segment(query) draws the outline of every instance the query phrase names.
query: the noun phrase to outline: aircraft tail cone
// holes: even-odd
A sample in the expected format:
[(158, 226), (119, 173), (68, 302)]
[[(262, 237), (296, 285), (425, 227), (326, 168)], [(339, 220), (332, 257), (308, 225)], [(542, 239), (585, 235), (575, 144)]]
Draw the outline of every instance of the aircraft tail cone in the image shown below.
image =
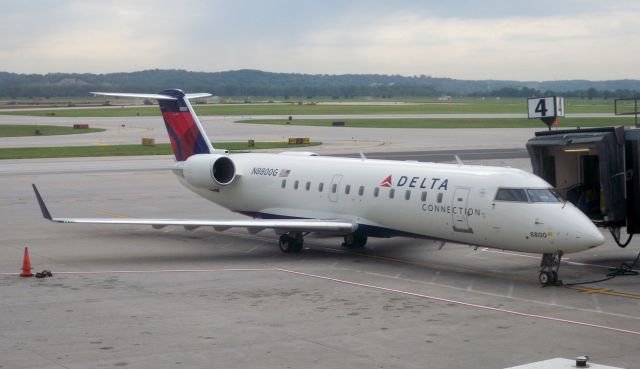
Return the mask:
[(29, 254), (28, 249), (29, 248), (25, 247), (23, 261), (22, 271), (19, 276), (26, 277), (32, 277), (33, 275), (32, 271), (31, 270), (31, 266)]

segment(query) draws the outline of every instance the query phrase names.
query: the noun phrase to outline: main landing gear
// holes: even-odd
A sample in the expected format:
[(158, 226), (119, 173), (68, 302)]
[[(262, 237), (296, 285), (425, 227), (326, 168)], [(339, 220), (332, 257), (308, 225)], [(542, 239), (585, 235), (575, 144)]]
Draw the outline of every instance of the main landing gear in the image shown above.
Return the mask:
[(282, 252), (287, 253), (298, 253), (302, 250), (303, 246), (303, 236), (301, 232), (289, 232), (291, 233), (281, 234), (279, 241), (279, 247)]
[[(279, 248), (284, 253), (299, 253), (303, 247), (303, 232), (290, 232), (281, 235), (279, 239)], [(364, 248), (367, 242), (367, 236), (354, 233), (352, 233), (345, 236), (342, 246), (348, 249), (360, 249)]]
[(560, 265), (561, 259), (563, 254), (562, 250), (552, 254), (548, 253), (543, 254), (540, 266), (541, 268), (539, 275), (539, 281), (543, 286), (560, 285), (562, 284), (562, 281), (558, 280), (558, 272)]
[(358, 234), (356, 233), (352, 233), (344, 236), (344, 241), (342, 245), (345, 248), (354, 250), (355, 249), (360, 249), (364, 248), (367, 242), (367, 236)]

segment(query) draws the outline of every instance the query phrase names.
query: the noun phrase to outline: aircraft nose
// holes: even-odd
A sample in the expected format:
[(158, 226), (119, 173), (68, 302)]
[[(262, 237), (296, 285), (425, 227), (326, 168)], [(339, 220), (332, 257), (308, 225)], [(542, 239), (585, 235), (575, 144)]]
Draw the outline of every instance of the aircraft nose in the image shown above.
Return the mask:
[(600, 245), (604, 243), (605, 239), (603, 235), (597, 227), (589, 220), (578, 232), (580, 238), (579, 243), (587, 248), (592, 248)]
[(572, 244), (570, 251), (568, 247), (565, 251), (575, 252), (593, 248), (602, 244), (605, 242), (605, 238), (598, 228), (595, 225), (583, 212), (569, 204), (563, 207), (562, 221), (560, 221), (568, 232), (567, 234), (569, 243)]

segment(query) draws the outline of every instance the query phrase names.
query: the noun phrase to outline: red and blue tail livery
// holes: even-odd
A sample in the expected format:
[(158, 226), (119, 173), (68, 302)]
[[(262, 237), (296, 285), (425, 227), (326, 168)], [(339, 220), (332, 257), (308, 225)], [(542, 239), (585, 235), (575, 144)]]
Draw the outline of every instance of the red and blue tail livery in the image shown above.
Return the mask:
[(169, 89), (156, 94), (120, 93), (92, 92), (96, 95), (153, 99), (158, 101), (169, 137), (176, 161), (184, 161), (193, 155), (200, 154), (208, 154), (213, 152), (213, 148), (204, 131), (188, 99), (206, 97), (212, 95), (206, 93), (190, 94), (185, 94), (181, 89)]
[(184, 161), (189, 157), (196, 154), (210, 153), (210, 149), (207, 143), (208, 138), (205, 137), (195, 114), (187, 98), (183, 91), (176, 89), (171, 89), (160, 92), (163, 95), (175, 97), (175, 100), (158, 100), (162, 114), (169, 136), (174, 154), (177, 161)]

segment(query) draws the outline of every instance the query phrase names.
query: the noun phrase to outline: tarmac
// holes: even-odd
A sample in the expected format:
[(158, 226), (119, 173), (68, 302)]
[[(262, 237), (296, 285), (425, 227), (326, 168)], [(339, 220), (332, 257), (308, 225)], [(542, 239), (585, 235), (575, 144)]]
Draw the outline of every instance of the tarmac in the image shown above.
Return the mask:
[[(244, 141), (251, 139), (258, 141), (287, 141), (289, 137), (308, 137), (312, 140), (324, 143), (319, 147), (311, 147), (313, 151), (324, 153), (352, 153), (360, 151), (375, 152), (423, 151), (428, 150), (449, 150), (523, 148), (526, 141), (533, 136), (534, 132), (546, 128), (541, 122), (539, 129), (517, 128), (491, 129), (417, 129), (383, 128), (323, 127), (233, 123), (238, 120), (271, 118), (278, 120), (278, 116), (229, 116), (225, 117), (203, 116), (199, 118), (212, 141)], [(0, 148), (13, 147), (63, 146), (105, 145), (112, 144), (140, 144), (143, 138), (154, 138), (156, 143), (169, 143), (164, 124), (160, 117), (133, 117), (77, 118), (15, 116), (0, 115), (0, 124), (45, 124), (71, 126), (75, 123), (85, 123), (94, 128), (105, 128), (106, 132), (69, 135), (0, 138)], [(374, 118), (407, 118), (407, 115), (362, 115), (348, 117), (361, 119)], [(345, 119), (345, 116), (298, 116), (305, 119)], [(490, 118), (501, 114), (456, 114), (452, 116), (478, 116)], [(461, 141), (461, 137), (470, 139)], [(304, 151), (310, 148), (299, 148)], [(442, 115), (428, 115), (438, 117)]]
[[(625, 276), (594, 284), (541, 288), (537, 281), (540, 256), (453, 244), (441, 245), (429, 241), (401, 238), (371, 239), (365, 251), (351, 252), (343, 249), (338, 238), (305, 237), (305, 250), (297, 255), (282, 254), (277, 248), (277, 237), (269, 230), (253, 235), (243, 231), (186, 230), (175, 226), (158, 230), (141, 226), (54, 224), (43, 219), (30, 187), (35, 182), (54, 216), (113, 216), (230, 219), (243, 217), (205, 201), (181, 187), (170, 171), (171, 156), (147, 157), (13, 160), (0, 163), (0, 368), (503, 368), (559, 357), (589, 356), (594, 363), (636, 369), (640, 358), (640, 276)], [(464, 162), (512, 166), (530, 170), (530, 164), (521, 152), (528, 132), (507, 130), (439, 130), (435, 139), (431, 132), (392, 130), (385, 139), (405, 143), (385, 151), (376, 146), (367, 150), (373, 156), (417, 160), (453, 161), (453, 154), (466, 147)], [(565, 256), (559, 273), (565, 283), (602, 279), (610, 268), (633, 260), (640, 250), (637, 239), (624, 249), (618, 248), (607, 234), (607, 244), (585, 252)], [(54, 277), (42, 279), (18, 277), (25, 245), (29, 247), (34, 272), (49, 268)], [(218, 131), (209, 128), (213, 122), (206, 120), (210, 135), (232, 141), (235, 127), (255, 127), (222, 123)], [(378, 129), (362, 129), (357, 137), (383, 138)], [(440, 151), (422, 153), (429, 142), (439, 142)], [(55, 136), (61, 143), (73, 136)], [(441, 142), (450, 136), (452, 148)], [(323, 137), (334, 137), (328, 128)], [(502, 145), (498, 137), (511, 139)]]

